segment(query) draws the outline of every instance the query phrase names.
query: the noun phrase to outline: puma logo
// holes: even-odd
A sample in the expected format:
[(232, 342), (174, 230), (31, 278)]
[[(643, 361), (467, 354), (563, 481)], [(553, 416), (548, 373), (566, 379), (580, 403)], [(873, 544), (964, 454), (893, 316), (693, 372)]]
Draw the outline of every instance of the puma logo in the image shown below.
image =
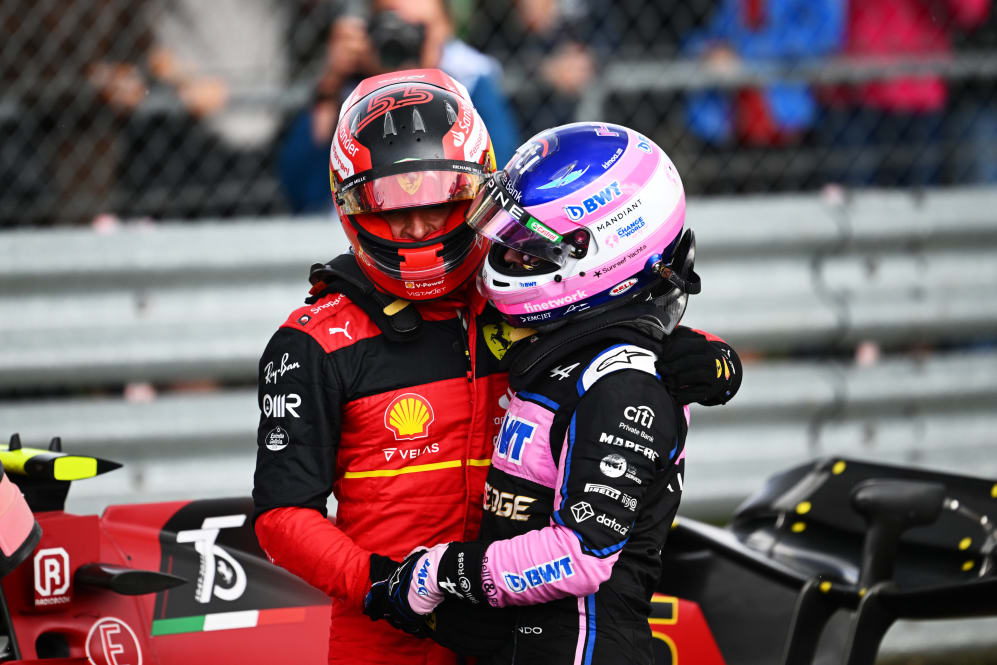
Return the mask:
[(344, 327), (331, 327), (327, 330), (330, 335), (340, 333), (344, 334), (347, 338), (351, 340), (353, 339), (348, 330), (350, 322), (351, 321), (347, 321)]

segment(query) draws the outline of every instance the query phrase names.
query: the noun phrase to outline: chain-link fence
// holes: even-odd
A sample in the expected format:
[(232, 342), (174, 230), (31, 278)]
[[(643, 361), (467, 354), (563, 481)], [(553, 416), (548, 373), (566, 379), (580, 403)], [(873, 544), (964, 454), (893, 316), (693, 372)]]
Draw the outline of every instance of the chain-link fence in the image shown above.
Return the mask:
[(290, 0), (3, 0), (0, 14), (0, 225), (87, 223), (104, 215), (159, 218), (254, 215), (328, 210), (327, 146), (338, 103), (359, 77), (385, 67), (440, 66), (466, 84), (492, 133), (500, 160), (536, 130), (579, 119), (625, 123), (651, 136), (672, 155), (691, 194), (792, 191), (826, 185), (909, 187), (997, 182), (997, 21), (990, 0), (455, 0), (376, 0), (372, 3)]

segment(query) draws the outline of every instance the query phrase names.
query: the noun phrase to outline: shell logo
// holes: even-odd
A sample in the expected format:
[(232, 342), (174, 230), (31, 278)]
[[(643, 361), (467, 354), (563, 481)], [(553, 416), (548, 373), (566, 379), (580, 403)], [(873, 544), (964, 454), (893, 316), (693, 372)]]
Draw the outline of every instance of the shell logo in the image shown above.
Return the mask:
[(415, 393), (405, 393), (395, 398), (386, 408), (384, 416), (384, 424), (386, 428), (392, 431), (396, 440), (408, 440), (428, 437), (429, 428), (435, 417), (432, 407), (428, 400)]

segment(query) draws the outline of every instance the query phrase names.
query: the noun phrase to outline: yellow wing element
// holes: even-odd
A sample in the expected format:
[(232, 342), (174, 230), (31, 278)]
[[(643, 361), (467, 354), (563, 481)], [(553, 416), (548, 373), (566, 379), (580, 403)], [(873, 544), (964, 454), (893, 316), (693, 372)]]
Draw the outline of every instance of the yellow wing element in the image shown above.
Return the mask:
[(72, 455), (61, 452), (61, 440), (57, 437), (52, 440), (49, 449), (22, 447), (19, 434), (13, 434), (7, 447), (0, 446), (0, 461), (7, 473), (41, 479), (64, 481), (70, 481), (88, 478), (119, 468), (122, 464), (90, 456)]

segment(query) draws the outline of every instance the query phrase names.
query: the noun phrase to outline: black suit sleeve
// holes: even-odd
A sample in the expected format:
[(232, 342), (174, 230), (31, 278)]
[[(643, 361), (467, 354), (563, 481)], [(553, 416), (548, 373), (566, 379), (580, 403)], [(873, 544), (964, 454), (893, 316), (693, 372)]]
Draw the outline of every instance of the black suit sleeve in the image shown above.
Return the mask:
[(332, 491), (336, 467), (335, 463), (340, 434), (342, 397), (341, 382), (328, 356), (318, 343), (307, 334), (290, 328), (281, 328), (272, 337), (261, 358), (259, 366), (258, 403), (260, 414), (257, 438), (258, 446), (253, 495), (256, 517), (273, 508), (291, 506), (313, 508), (325, 516), (327, 499)]
[(614, 373), (597, 380), (580, 400), (569, 426), (568, 449), (562, 469), (561, 499), (554, 516), (555, 522), (571, 529), (578, 535), (583, 551), (601, 558), (617, 553), (630, 537), (637, 516), (644, 508), (645, 499), (652, 484), (667, 472), (681, 453), (681, 445), (676, 423), (676, 410), (671, 397), (655, 376), (639, 371), (628, 370)]

